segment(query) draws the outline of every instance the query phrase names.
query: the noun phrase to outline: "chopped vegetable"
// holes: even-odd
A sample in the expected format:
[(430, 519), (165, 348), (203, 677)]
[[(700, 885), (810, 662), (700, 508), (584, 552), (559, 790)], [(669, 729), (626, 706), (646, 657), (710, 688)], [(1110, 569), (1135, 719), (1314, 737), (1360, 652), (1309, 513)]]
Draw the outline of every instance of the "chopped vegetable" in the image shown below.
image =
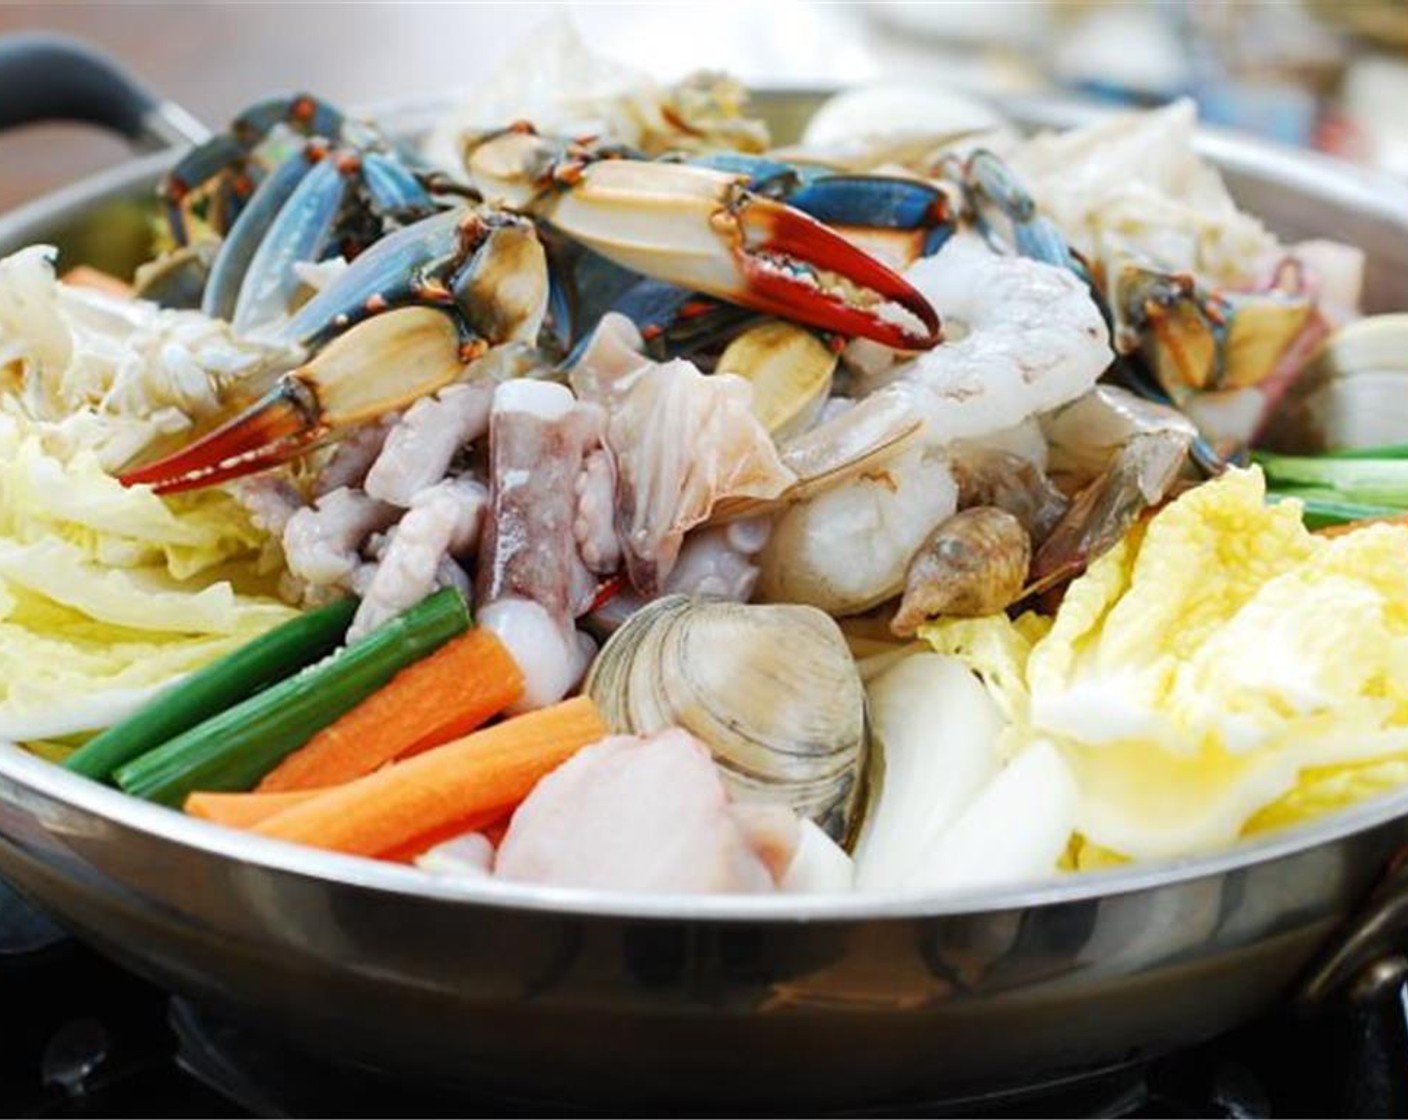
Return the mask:
[(933, 892), (1003, 885), (1049, 877), (1068, 845), (1074, 826), (1078, 796), (1075, 780), (1060, 751), (1049, 742), (1039, 740), (1026, 747), (968, 801), (951, 825), (944, 829), (919, 868), (913, 888)]
[(912, 889), (924, 876), (924, 868), (945, 830), (1000, 769), (998, 741), (1007, 721), (979, 682), (961, 661), (934, 653), (920, 653), (907, 658), (870, 683), (867, 689), (874, 748), (881, 757), (864, 825), (856, 847), (856, 884), (862, 889)]
[[(1179, 497), (1069, 586), (1051, 629), (1033, 642), (1018, 675), (1009, 666), (997, 674), (966, 656), (943, 621), (924, 628), (923, 637), (967, 660), (1014, 715), (1014, 734), (1027, 744), (1050, 740), (1069, 767), (1079, 792), (1074, 827), (1090, 845), (1134, 859), (1191, 855), (1225, 845), (1249, 829), (1266, 808), (1315, 783), (1325, 789), (1336, 772), (1408, 753), (1408, 553), (1408, 527), (1378, 524), (1329, 539), (1307, 532), (1294, 501), (1267, 505), (1260, 470), (1233, 470)], [(999, 616), (962, 624), (971, 650), (975, 626), (1014, 632), (1014, 624)]]
[(0, 738), (28, 743), (99, 731), (129, 716), (176, 680), (241, 647), (297, 613), (283, 603), (249, 594), (273, 583), (257, 569), (264, 536), (226, 493), (208, 492), (169, 505), (143, 488), (126, 489), (105, 473), (91, 451), (65, 452), (59, 439), (41, 425), (0, 412)]
[(264, 835), (349, 853), (381, 857), (475, 815), (511, 807), (523, 799), (540, 779), (582, 748), (604, 737), (608, 730), (594, 704), (583, 696), (517, 717), (333, 789), (260, 824), (255, 830)]
[(65, 767), (98, 780), (108, 780), (115, 769), (331, 653), (340, 644), (356, 610), (357, 600), (348, 598), (294, 618), (200, 670), (123, 721), (108, 729), (68, 758)]
[(511, 705), (523, 694), (523, 673), (503, 643), (488, 629), (473, 629), (398, 674), (386, 687), (380, 689), (280, 763), (259, 785), (260, 792), (312, 789), (341, 784), (369, 773), (389, 761), (462, 737)]
[(1290, 456), (1259, 452), (1254, 457), (1264, 470), (1272, 501), (1295, 497), (1303, 502), (1305, 524), (1312, 529), (1322, 529), (1366, 520), (1390, 517), (1408, 509), (1408, 447), (1384, 447), (1314, 456)]
[(231, 793), (200, 791), (188, 795), (183, 810), (189, 815), (233, 828), (250, 828), (276, 814), (304, 802), (317, 795), (317, 791), (300, 791), (277, 793)]
[(855, 871), (852, 858), (812, 820), (802, 818), (797, 849), (785, 872), (778, 882), (780, 892), (797, 894), (844, 893), (854, 888)]
[(1273, 503), (1288, 500), (1296, 500), (1300, 505), (1305, 526), (1313, 531), (1331, 529), (1394, 516), (1400, 511), (1395, 507), (1342, 501), (1329, 492), (1289, 489), (1267, 496)]
[(358, 643), (202, 723), (118, 769), (113, 776), (120, 787), (132, 794), (178, 807), (194, 790), (247, 790), (283, 758), (386, 683), (400, 670), (467, 629), (470, 617), (462, 595), (454, 588), (446, 588), (389, 622)]
[(1268, 487), (1276, 491), (1298, 487), (1337, 494), (1347, 501), (1403, 507), (1408, 504), (1408, 459), (1333, 458), (1320, 456), (1292, 456), (1258, 453), (1256, 459), (1265, 473)]

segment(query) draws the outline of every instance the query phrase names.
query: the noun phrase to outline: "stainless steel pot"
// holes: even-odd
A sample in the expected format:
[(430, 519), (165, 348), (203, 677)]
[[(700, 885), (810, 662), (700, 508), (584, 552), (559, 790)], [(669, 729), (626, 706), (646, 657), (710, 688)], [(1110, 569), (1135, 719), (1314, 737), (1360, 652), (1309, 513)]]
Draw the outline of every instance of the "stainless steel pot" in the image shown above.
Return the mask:
[[(649, 897), (434, 880), (410, 869), (318, 852), (225, 830), (118, 794), (0, 744), (0, 873), (81, 937), (160, 984), (254, 1021), (299, 1047), (386, 1069), (547, 1102), (593, 1103), (610, 1107), (848, 1109), (1023, 1091), (1143, 1059), (1222, 1031), (1282, 999), (1321, 1002), (1378, 962), (1399, 941), (1408, 896), (1386, 872), (1408, 839), (1408, 790), (1207, 858), (1148, 864), (1000, 891), (939, 899), (888, 897), (743, 898)], [(1290, 239), (1321, 234), (1359, 243), (1370, 253), (1369, 307), (1408, 307), (1408, 189), (1332, 161), (1210, 132), (1202, 141), (1244, 203)], [(84, 227), (144, 205), (170, 153), (138, 160), (0, 218), (0, 254), (37, 240), (81, 245)], [(773, 91), (762, 100), (778, 121), (794, 121), (817, 103), (815, 93)], [(1024, 124), (1070, 123), (1078, 112), (1062, 105), (1009, 105)], [(423, 126), (427, 106), (395, 107), (383, 117), (405, 134)], [(138, 245), (111, 268), (135, 264), (146, 247)]]

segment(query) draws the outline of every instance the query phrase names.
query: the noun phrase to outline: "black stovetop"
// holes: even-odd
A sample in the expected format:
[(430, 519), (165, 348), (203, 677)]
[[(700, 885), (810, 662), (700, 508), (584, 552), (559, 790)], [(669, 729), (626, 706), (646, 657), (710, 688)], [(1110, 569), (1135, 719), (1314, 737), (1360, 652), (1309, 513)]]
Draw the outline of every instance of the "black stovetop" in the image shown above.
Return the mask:
[[(542, 1114), (503, 1100), (437, 1092), (302, 1055), (170, 996), (66, 937), (0, 884), (0, 1096), (1, 1116), (485, 1116)], [(1338, 1010), (1313, 1022), (1282, 1014), (1151, 1064), (1026, 1100), (980, 1101), (916, 1109), (914, 1115), (954, 1114), (1255, 1117), (1277, 1116), (1408, 1115), (1408, 1052), (1404, 1048), (1404, 991), (1396, 988), (1375, 1004)]]

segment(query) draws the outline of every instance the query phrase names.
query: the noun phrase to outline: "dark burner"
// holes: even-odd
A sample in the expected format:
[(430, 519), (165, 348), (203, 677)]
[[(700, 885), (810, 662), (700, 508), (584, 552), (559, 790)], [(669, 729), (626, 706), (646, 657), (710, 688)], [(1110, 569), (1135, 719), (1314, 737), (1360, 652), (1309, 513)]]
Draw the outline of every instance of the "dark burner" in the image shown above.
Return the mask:
[[(8, 891), (0, 890), (0, 1005), (6, 1009), (5, 1045), (0, 1047), (0, 1115), (21, 1116), (445, 1116), (594, 1115), (587, 1112), (409, 1084), (369, 1070), (307, 1056), (168, 995), (60, 935)], [(1408, 1038), (1404, 1015), (1408, 961), (1401, 970), (1383, 972), (1386, 979), (1369, 997), (1311, 1024), (1280, 1015), (1153, 1063), (1016, 1095), (939, 1103), (904, 1110), (907, 1115), (1230, 1117), (1342, 1115), (1408, 1116)]]
[[(178, 1040), (177, 1063), (191, 1075), (252, 1115), (268, 1116), (364, 1115), (477, 1116), (574, 1116), (620, 1115), (547, 1104), (412, 1085), (376, 1071), (295, 1052), (271, 1039), (180, 999), (171, 1000), (170, 1021)], [(900, 1110), (838, 1114), (863, 1118), (898, 1115), (1010, 1117), (1042, 1116), (1113, 1117), (1256, 1117), (1333, 1114), (1298, 1089), (1272, 1109), (1271, 1088), (1249, 1062), (1270, 1061), (1255, 1068), (1286, 1071), (1283, 1028), (1264, 1023), (1255, 1028), (1144, 1066), (1134, 1066), (1018, 1092), (917, 1105)], [(1265, 1054), (1251, 1053), (1257, 1045)]]

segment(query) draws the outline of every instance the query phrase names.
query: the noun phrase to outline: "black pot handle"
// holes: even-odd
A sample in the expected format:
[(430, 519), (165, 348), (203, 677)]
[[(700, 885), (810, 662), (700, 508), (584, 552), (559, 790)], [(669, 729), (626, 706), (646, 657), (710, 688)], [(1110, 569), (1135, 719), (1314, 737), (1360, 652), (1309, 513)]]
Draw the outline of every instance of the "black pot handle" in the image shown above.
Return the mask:
[(0, 131), (35, 122), (61, 120), (92, 123), (123, 135), (134, 147), (151, 150), (198, 143), (209, 134), (202, 124), (175, 104), (162, 100), (114, 60), (79, 40), (47, 33), (24, 33), (0, 37)]

